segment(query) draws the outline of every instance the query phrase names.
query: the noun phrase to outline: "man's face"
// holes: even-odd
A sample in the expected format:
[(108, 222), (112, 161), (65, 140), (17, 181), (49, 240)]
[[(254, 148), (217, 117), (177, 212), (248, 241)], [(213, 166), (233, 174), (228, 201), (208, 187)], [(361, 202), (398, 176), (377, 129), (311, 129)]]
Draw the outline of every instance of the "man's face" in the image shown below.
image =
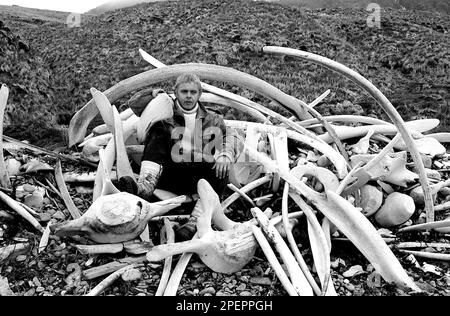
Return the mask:
[(179, 102), (182, 107), (187, 110), (192, 110), (196, 105), (200, 98), (201, 94), (196, 84), (192, 82), (187, 82), (189, 83), (184, 83), (180, 84), (175, 92), (175, 95)]

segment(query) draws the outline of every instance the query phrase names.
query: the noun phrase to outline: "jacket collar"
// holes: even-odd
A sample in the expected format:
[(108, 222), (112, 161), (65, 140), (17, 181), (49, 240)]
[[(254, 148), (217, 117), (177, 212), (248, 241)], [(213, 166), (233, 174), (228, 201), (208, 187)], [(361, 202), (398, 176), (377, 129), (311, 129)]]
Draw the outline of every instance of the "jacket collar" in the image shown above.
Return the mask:
[[(199, 107), (198, 108), (196, 117), (197, 119), (201, 119), (206, 118), (206, 117), (208, 113), (205, 108), (201, 102), (198, 102)], [(175, 104), (174, 107), (174, 117), (175, 119), (179, 118), (183, 118), (184, 121), (184, 115), (181, 109)], [(176, 103), (179, 101), (176, 99), (173, 101)]]

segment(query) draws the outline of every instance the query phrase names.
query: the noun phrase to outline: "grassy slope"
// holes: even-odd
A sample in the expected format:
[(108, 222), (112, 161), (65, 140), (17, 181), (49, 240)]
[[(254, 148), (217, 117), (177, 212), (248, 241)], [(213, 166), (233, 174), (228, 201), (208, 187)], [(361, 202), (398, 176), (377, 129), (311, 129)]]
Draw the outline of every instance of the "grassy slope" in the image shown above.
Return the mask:
[[(366, 24), (367, 12), (363, 10), (349, 9), (308, 10), (271, 3), (230, 0), (186, 1), (182, 0), (144, 4), (84, 19), (80, 28), (69, 29), (61, 24), (47, 24), (23, 34), (32, 47), (31, 54), (42, 59), (51, 75), (49, 82), (53, 101), (47, 105), (51, 113), (58, 116), (61, 123), (67, 124), (70, 116), (90, 99), (89, 90), (92, 86), (104, 90), (124, 79), (151, 68), (142, 60), (137, 51), (141, 47), (167, 64), (194, 62), (212, 63), (232, 67), (265, 80), (289, 94), (310, 102), (330, 87), (333, 93), (319, 109), (323, 114), (336, 113), (360, 113), (382, 115), (372, 99), (353, 83), (325, 69), (290, 58), (263, 56), (255, 50), (262, 45), (277, 45), (305, 50), (337, 60), (357, 71), (375, 83), (407, 119), (422, 117), (438, 117), (442, 119), (441, 130), (448, 130), (449, 66), (448, 32), (450, 28), (449, 18), (438, 14), (391, 10), (383, 10), (382, 29), (369, 29)], [(270, 103), (253, 93), (228, 85), (217, 83), (223, 87), (242, 94), (266, 105)], [(173, 83), (163, 83), (169, 89)], [(126, 97), (117, 104), (124, 105)]]
[(25, 19), (35, 20), (37, 19), (45, 21), (53, 22), (57, 22), (64, 23), (67, 17), (71, 13), (66, 12), (47, 10), (23, 7), (14, 5), (12, 6), (0, 5), (0, 12), (8, 14)]
[(276, 2), (283, 4), (287, 4), (316, 9), (321, 8), (336, 8), (338, 7), (360, 9), (366, 9), (369, 3), (377, 3), (383, 8), (389, 8), (413, 10), (420, 10), (445, 13), (450, 14), (450, 3), (446, 0), (379, 0), (375, 1), (371, 0), (273, 0)]

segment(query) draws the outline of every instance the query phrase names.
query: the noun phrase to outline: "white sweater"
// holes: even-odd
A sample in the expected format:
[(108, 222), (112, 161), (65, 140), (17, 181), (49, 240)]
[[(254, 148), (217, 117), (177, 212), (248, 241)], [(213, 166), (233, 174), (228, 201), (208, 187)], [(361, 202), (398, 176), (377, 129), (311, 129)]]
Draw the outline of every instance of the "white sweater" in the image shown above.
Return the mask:
[(187, 153), (188, 152), (192, 152), (194, 132), (195, 131), (195, 127), (197, 111), (199, 107), (198, 103), (193, 110), (188, 111), (184, 109), (180, 106), (178, 102), (177, 101), (177, 105), (179, 108), (183, 113), (185, 120), (185, 129), (182, 140), (182, 144), (183, 152)]

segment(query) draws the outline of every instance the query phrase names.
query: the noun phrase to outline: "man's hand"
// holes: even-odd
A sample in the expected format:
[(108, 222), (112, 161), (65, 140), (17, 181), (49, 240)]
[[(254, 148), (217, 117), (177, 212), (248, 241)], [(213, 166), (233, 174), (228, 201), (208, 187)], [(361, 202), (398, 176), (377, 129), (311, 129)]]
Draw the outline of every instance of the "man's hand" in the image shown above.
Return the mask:
[(219, 156), (217, 159), (215, 164), (213, 168), (214, 169), (216, 170), (216, 177), (220, 179), (224, 179), (228, 176), (232, 162), (230, 158), (226, 156)]

